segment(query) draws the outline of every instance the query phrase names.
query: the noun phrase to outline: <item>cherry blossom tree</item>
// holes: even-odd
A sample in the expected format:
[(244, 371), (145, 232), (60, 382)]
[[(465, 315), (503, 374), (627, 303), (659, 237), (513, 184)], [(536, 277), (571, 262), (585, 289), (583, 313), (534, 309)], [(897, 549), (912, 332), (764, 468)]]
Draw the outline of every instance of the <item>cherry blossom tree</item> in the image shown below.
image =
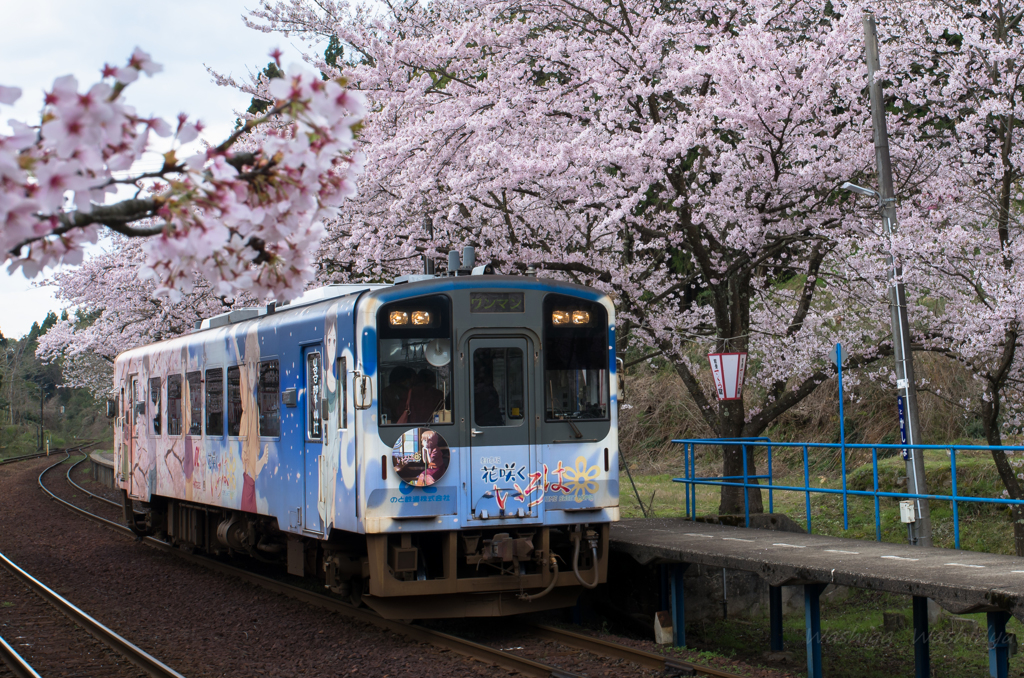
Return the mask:
[[(0, 246), (12, 268), (34, 278), (44, 266), (60, 263), (80, 264), (84, 244), (97, 241), (102, 227), (125, 236), (147, 238), (144, 273), (156, 280), (156, 291), (176, 298), (191, 291), (197, 273), (223, 296), (246, 290), (257, 297), (293, 298), (312, 279), (313, 259), (324, 232), (323, 219), (338, 216), (341, 202), (355, 194), (355, 178), (362, 168), (362, 155), (355, 151), (354, 128), (366, 114), (363, 95), (347, 90), (342, 77), (324, 81), (319, 74), (297, 67), (273, 83), (267, 93), (272, 104), (262, 116), (250, 119), (222, 143), (187, 157), (177, 157), (182, 145), (197, 138), (202, 125), (181, 114), (175, 124), (137, 114), (125, 101), (124, 92), (143, 73), (153, 77), (162, 68), (137, 48), (124, 68), (104, 67), (101, 81), (81, 92), (74, 76), (59, 77), (45, 97), (42, 116), (35, 126), (12, 120), (13, 134), (0, 136)], [(132, 166), (150, 147), (151, 134), (172, 140), (159, 171), (134, 173)], [(0, 86), (0, 104), (12, 104), (22, 95), (18, 88)], [(116, 197), (118, 189), (127, 189), (132, 197)]]
[[(257, 29), (342, 41), (352, 86), (365, 92), (375, 113), (363, 132), (368, 161), (359, 196), (334, 223), (324, 245), (331, 274), (340, 279), (413, 271), (422, 255), (443, 261), (444, 250), (468, 241), (506, 273), (541, 268), (545, 274), (597, 286), (616, 296), (620, 348), (648, 346), (671, 361), (712, 430), (724, 438), (756, 435), (833, 373), (827, 349), (840, 337), (858, 349), (853, 365), (874, 361), (888, 350), (884, 288), (849, 262), (852, 252), (884, 264), (883, 250), (861, 251), (860, 242), (870, 221), (852, 218), (837, 186), (863, 174), (872, 163), (859, 11), (855, 5), (750, 0), (688, 3), (453, 0), (388, 5), (384, 15), (338, 2), (264, 2), (249, 21)], [(714, 348), (750, 351), (753, 368), (743, 400), (716, 404), (697, 376), (707, 367), (702, 355)], [(725, 475), (743, 475), (741, 450), (726, 448)], [(720, 511), (743, 511), (743, 493), (726, 488)], [(268, 83), (259, 79), (246, 87), (259, 97)], [(336, 71), (313, 55), (309, 60), (328, 74)], [(752, 510), (761, 510), (760, 493), (750, 492)]]
[(147, 258), (143, 239), (116, 235), (107, 243), (106, 252), (91, 256), (80, 266), (57, 271), (47, 282), (56, 287), (57, 299), (77, 312), (60, 320), (39, 339), (38, 356), (45, 361), (63, 360), (63, 386), (88, 388), (97, 398), (108, 396), (113, 388), (113, 366), (116, 356), (125, 350), (188, 333), (193, 330), (196, 321), (222, 313), (238, 306), (252, 305), (257, 301), (245, 292), (234, 298), (218, 296), (210, 284), (197, 273), (188, 293), (183, 293), (176, 301), (157, 293), (158, 285), (155, 280), (138, 276)]

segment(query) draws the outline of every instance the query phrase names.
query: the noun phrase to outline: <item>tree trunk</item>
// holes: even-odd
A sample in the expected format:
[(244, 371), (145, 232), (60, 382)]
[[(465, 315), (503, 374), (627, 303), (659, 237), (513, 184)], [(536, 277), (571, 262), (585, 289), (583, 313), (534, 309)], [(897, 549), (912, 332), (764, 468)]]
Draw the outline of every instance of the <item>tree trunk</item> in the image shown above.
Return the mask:
[[(749, 513), (763, 513), (762, 490), (755, 488), (747, 489), (747, 504), (744, 500), (744, 492), (742, 487), (722, 486), (719, 514), (744, 514), (749, 509)], [(719, 435), (725, 438), (737, 438), (742, 436), (744, 424), (744, 409), (742, 401), (721, 401), (719, 408)], [(727, 482), (743, 482), (744, 468), (744, 445), (723, 445), (723, 475), (731, 479)], [(746, 472), (749, 484), (760, 484), (757, 480), (749, 477), (756, 474), (755, 455), (764, 453), (764, 448), (746, 446)]]
[[(982, 401), (981, 407), (982, 421), (987, 443), (994, 448), (1003, 445), (998, 423), (999, 411), (999, 393), (991, 393), (992, 399), (988, 401)], [(1011, 499), (1018, 500), (1024, 499), (1024, 490), (1011, 465), (1004, 451), (992, 449), (991, 454), (1000, 477)], [(1024, 556), (1024, 507), (1020, 505), (1011, 505), (1011, 512), (1013, 523), (1015, 553), (1019, 556)]]

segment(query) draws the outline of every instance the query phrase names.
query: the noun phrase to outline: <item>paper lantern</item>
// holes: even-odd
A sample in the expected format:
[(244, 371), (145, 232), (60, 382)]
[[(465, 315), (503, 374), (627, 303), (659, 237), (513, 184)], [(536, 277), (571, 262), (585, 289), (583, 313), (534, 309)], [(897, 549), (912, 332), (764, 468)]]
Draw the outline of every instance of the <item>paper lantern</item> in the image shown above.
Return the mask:
[(741, 399), (747, 353), (743, 352), (733, 353), (711, 353), (708, 357), (716, 388), (717, 396), (719, 401)]

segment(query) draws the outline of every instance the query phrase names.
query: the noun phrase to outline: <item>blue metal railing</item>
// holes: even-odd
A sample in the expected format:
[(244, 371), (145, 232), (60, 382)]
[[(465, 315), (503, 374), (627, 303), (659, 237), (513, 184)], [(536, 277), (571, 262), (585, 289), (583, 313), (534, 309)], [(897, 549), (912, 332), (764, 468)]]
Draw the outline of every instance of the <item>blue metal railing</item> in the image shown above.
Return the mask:
[[(697, 516), (697, 487), (701, 485), (744, 488), (744, 506), (746, 526), (750, 525), (749, 489), (767, 490), (769, 513), (774, 511), (774, 491), (804, 492), (807, 532), (812, 533), (811, 493), (842, 495), (844, 531), (849, 529), (848, 497), (872, 497), (874, 501), (875, 532), (876, 540), (881, 542), (881, 521), (880, 498), (888, 498), (948, 501), (952, 503), (955, 548), (960, 549), (959, 504), (964, 503), (1018, 505), (1024, 504), (1024, 500), (959, 495), (957, 489), (957, 451), (1001, 450), (1016, 453), (1024, 452), (1024, 447), (1012, 446), (933, 445), (821, 443), (789, 443), (773, 442), (767, 438), (737, 438), (733, 439), (679, 439), (671, 442), (684, 445), (684, 477), (672, 480), (686, 484), (685, 493), (686, 514), (689, 519)], [(882, 449), (902, 452), (912, 450), (943, 450), (949, 453), (951, 477), (951, 495), (880, 491), (879, 486), (878, 453)], [(698, 477), (696, 473), (696, 453), (698, 446), (732, 446), (741, 448), (744, 473), (740, 476)], [(841, 457), (841, 489), (810, 486), (809, 449), (839, 450)], [(772, 453), (773, 448), (802, 448), (804, 487), (773, 484)], [(847, 483), (846, 455), (847, 450), (870, 449), (872, 454), (873, 490), (850, 490)], [(748, 462), (755, 451), (763, 449), (766, 454), (765, 474), (752, 475), (748, 473)], [(764, 485), (757, 481), (768, 481)]]

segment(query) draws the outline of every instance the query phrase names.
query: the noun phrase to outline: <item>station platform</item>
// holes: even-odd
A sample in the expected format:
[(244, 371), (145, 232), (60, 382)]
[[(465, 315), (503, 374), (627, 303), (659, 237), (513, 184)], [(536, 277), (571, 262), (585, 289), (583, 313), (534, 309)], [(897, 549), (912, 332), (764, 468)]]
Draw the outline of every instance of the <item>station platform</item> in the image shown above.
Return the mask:
[(114, 457), (112, 452), (108, 452), (96, 451), (89, 454), (92, 470), (93, 480), (101, 483), (108, 487), (115, 488), (114, 473)]
[(1008, 657), (1005, 624), (1011, 615), (1024, 622), (1024, 558), (941, 548), (927, 548), (775, 530), (744, 528), (698, 522), (682, 518), (621, 520), (611, 526), (611, 549), (626, 553), (642, 564), (674, 564), (671, 597), (675, 644), (685, 645), (685, 602), (682, 596), (682, 572), (690, 564), (758, 573), (770, 586), (773, 651), (781, 650), (781, 586), (804, 586), (809, 676), (821, 676), (819, 595), (827, 585), (833, 584), (913, 596), (914, 602), (915, 651), (918, 675), (927, 676), (928, 598), (955, 614), (988, 612), (990, 644), (990, 675), (1005, 676)]

